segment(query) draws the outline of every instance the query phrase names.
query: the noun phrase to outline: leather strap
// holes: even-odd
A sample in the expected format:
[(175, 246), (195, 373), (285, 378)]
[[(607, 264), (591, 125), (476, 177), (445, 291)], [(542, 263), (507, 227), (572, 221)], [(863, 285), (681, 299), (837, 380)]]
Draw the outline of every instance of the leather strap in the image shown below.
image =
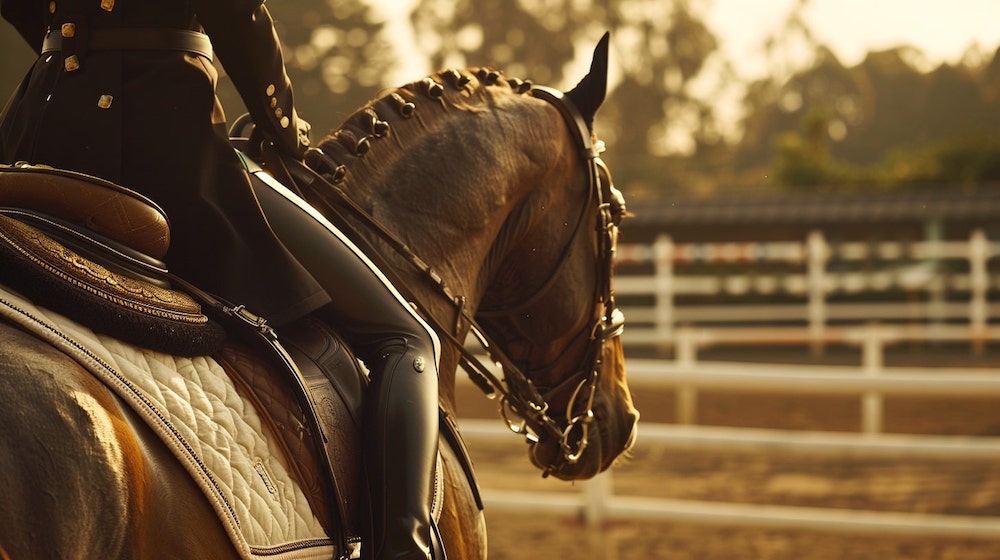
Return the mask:
[[(291, 391), (297, 396), (304, 417), (303, 437), (318, 437), (313, 442), (321, 448), (330, 441), (323, 428), (324, 423), (312, 385), (265, 318), (255, 315), (241, 305), (235, 306), (204, 291), (183, 279), (171, 274), (169, 277), (172, 283), (191, 295), (202, 307), (209, 316), (216, 319), (226, 328), (228, 333), (255, 349), (263, 352), (272, 365), (289, 374), (286, 378), (291, 385)], [(352, 536), (347, 534), (348, 522), (341, 522), (339, 531), (330, 531), (330, 537), (335, 540), (338, 552), (337, 560), (346, 560), (351, 557), (352, 547), (350, 543)], [(319, 455), (329, 482), (336, 485), (336, 465), (330, 463), (330, 454), (325, 447)], [(338, 500), (337, 513), (342, 512), (343, 503)]]
[[(188, 30), (155, 28), (149, 29), (133, 28), (131, 29), (96, 29), (90, 31), (86, 47), (89, 50), (157, 50), (190, 52), (212, 60), (213, 50), (209, 37), (203, 33)], [(42, 43), (42, 54), (59, 51), (63, 49), (63, 38), (58, 32), (49, 32)]]

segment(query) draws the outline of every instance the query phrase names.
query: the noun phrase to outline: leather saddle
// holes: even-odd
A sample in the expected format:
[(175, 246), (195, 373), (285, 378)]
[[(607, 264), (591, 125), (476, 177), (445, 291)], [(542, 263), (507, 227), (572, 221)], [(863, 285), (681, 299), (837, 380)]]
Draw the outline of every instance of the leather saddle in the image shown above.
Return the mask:
[(106, 335), (146, 348), (186, 356), (211, 355), (223, 366), (241, 393), (253, 402), (279, 441), (312, 508), (342, 553), (349, 554), (359, 540), (362, 505), (361, 432), (363, 397), (367, 378), (359, 363), (340, 336), (319, 319), (310, 316), (282, 329), (280, 337), (262, 320), (241, 307), (234, 308), (169, 273), (161, 260), (169, 244), (169, 223), (165, 214), (154, 202), (126, 188), (98, 178), (69, 171), (20, 164), (13, 166), (0, 165), (0, 282), (38, 303)]

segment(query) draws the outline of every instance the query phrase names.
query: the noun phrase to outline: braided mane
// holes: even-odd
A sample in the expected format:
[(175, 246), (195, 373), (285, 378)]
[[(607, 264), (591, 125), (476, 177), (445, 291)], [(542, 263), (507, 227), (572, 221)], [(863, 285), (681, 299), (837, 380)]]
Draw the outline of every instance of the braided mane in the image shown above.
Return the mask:
[(370, 102), (348, 117), (341, 126), (322, 139), (317, 146), (321, 152), (311, 151), (306, 160), (311, 167), (334, 184), (349, 183), (353, 186), (375, 184), (392, 175), (397, 179), (413, 169), (395, 169), (406, 150), (433, 149), (441, 149), (441, 144), (429, 145), (440, 141), (445, 127), (443, 122), (457, 111), (468, 112), (488, 111), (500, 96), (526, 94), (531, 88), (531, 82), (502, 76), (502, 72), (487, 68), (473, 68), (463, 71), (452, 69), (438, 72), (422, 79), (402, 86)]

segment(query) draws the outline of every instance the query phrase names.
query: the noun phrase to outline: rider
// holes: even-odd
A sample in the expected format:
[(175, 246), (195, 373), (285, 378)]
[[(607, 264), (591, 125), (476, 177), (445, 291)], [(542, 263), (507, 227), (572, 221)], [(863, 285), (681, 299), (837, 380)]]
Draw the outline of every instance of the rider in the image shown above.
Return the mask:
[(362, 556), (375, 559), (431, 558), (429, 499), (437, 438), (437, 337), (369, 260), (339, 232), (329, 230), (287, 199), (267, 190), (255, 196), (248, 173), (229, 142), (224, 114), (215, 94), (217, 73), (211, 61), (213, 45), (261, 132), (286, 155), (300, 159), (309, 142), (309, 126), (297, 115), (277, 36), (263, 0), (25, 0), (0, 0), (0, 12), (40, 56), (0, 114), (0, 162), (43, 164), (94, 175), (137, 190), (162, 205), (171, 220), (171, 245), (165, 259), (174, 273), (231, 302), (242, 304), (280, 326), (312, 313), (322, 315), (341, 331), (372, 373), (366, 407), (365, 459), (372, 521), (362, 545)]

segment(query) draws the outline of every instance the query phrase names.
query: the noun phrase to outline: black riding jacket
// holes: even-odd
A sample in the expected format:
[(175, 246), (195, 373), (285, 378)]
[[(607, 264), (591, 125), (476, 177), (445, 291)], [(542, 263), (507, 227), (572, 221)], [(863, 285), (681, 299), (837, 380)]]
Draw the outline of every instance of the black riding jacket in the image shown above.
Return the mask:
[(225, 116), (215, 94), (217, 71), (211, 60), (203, 54), (156, 43), (161, 31), (205, 31), (217, 56), (235, 84), (258, 127), (288, 152), (301, 152), (307, 143), (293, 107), (293, 96), (270, 15), (259, 0), (0, 0), (0, 13), (40, 55), (0, 115), (0, 154), (3, 164), (24, 161), (93, 174), (141, 192), (165, 208), (171, 222), (171, 246), (165, 261), (172, 271), (234, 303), (240, 303), (278, 323), (298, 317), (330, 301), (324, 292), (274, 235), (261, 214), (242, 163), (228, 142)]

